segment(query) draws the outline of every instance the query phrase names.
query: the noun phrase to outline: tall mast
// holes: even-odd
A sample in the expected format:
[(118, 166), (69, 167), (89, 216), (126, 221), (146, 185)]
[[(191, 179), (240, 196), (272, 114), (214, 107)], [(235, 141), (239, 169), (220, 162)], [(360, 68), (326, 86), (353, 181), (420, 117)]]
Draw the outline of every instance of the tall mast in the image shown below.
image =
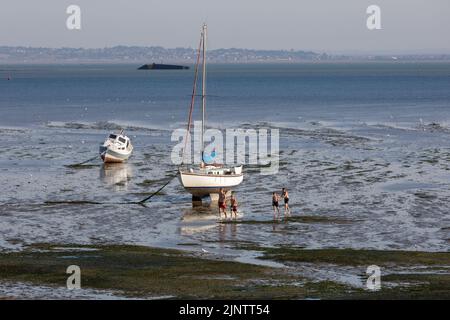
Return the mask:
[(204, 143), (205, 121), (205, 117), (206, 95), (206, 47), (207, 29), (207, 25), (205, 24), (203, 25), (202, 36), (203, 40), (202, 43), (203, 55), (202, 53), (203, 58), (202, 65), (203, 68), (202, 73), (202, 120), (201, 151), (202, 160), (203, 162)]

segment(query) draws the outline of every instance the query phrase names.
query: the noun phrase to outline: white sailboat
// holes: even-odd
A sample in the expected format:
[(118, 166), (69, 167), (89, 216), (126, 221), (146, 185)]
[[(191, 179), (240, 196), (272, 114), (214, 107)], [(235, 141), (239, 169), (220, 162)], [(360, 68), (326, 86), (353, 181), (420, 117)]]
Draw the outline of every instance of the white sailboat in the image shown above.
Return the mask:
[[(196, 68), (196, 73), (194, 83), (194, 88), (191, 105), (191, 113), (194, 100), (198, 65), (201, 51), (202, 53), (202, 104), (202, 119), (201, 142), (201, 152), (202, 158), (200, 166), (196, 168), (179, 169), (179, 176), (181, 183), (185, 189), (193, 195), (193, 201), (197, 201), (206, 196), (210, 196), (212, 200), (217, 198), (221, 188), (227, 192), (242, 183), (243, 179), (242, 165), (230, 167), (226, 167), (222, 165), (206, 163), (204, 152), (204, 139), (206, 96), (206, 47), (207, 27), (204, 23), (202, 30)], [(189, 119), (188, 131), (189, 133), (191, 119)]]
[(133, 150), (133, 147), (129, 138), (123, 134), (123, 129), (117, 134), (110, 134), (103, 144), (100, 145), (99, 152), (102, 159), (104, 163), (120, 163), (126, 161), (130, 156)]

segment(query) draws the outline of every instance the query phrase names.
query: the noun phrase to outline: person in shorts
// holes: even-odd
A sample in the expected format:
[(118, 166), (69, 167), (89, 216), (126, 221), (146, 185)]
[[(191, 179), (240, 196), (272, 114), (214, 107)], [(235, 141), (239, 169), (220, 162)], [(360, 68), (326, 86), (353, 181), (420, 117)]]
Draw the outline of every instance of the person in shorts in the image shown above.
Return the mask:
[(291, 213), (289, 205), (289, 194), (287, 189), (286, 188), (282, 188), (282, 197), (284, 200), (285, 216), (289, 215), (289, 217)]
[(224, 190), (222, 189), (224, 188), (220, 188), (219, 193), (218, 205), (219, 207), (219, 218), (221, 218), (221, 214), (223, 211), (226, 220), (227, 217), (226, 208), (226, 195)]
[(277, 219), (279, 214), (279, 195), (275, 192), (273, 192), (272, 197), (272, 205), (274, 212), (274, 219)]
[(231, 212), (230, 214), (232, 218), (234, 212), (234, 217), (236, 220), (237, 216), (237, 210), (238, 202), (235, 196), (234, 192), (233, 191), (230, 201), (230, 206)]

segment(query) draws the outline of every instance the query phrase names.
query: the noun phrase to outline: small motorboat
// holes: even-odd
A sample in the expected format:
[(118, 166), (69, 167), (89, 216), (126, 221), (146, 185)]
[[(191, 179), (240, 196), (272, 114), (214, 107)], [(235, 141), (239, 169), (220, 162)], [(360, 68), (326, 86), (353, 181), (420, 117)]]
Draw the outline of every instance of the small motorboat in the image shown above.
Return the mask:
[(126, 161), (130, 156), (133, 150), (133, 147), (129, 138), (123, 134), (123, 129), (117, 134), (110, 134), (103, 144), (99, 148), (100, 155), (104, 163), (120, 163)]

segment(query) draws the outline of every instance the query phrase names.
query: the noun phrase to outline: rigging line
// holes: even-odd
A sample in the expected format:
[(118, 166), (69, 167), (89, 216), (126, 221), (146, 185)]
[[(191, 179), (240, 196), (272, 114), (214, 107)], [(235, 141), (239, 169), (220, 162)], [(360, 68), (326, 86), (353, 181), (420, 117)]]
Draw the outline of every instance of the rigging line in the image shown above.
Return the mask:
[[(208, 97), (228, 97), (230, 96), (218, 95), (214, 95), (206, 94), (203, 96)], [(204, 95), (198, 94), (197, 93), (196, 97), (201, 97)]]
[(194, 82), (191, 99), (190, 108), (189, 112), (187, 130), (185, 140), (185, 144), (182, 155), (182, 164), (184, 161), (185, 152), (187, 147), (187, 142), (190, 134), (192, 119), (193, 109), (195, 101), (197, 83), (198, 75), (198, 70), (200, 58), (200, 53), (203, 41), (203, 37), (201, 37), (199, 43), (197, 58), (195, 67), (194, 78)]
[(207, 29), (206, 24), (203, 24), (202, 33), (202, 40), (203, 38), (202, 45), (202, 123), (201, 150), (201, 154), (202, 160), (203, 162), (204, 146), (204, 140), (205, 124), (206, 92), (206, 46)]

